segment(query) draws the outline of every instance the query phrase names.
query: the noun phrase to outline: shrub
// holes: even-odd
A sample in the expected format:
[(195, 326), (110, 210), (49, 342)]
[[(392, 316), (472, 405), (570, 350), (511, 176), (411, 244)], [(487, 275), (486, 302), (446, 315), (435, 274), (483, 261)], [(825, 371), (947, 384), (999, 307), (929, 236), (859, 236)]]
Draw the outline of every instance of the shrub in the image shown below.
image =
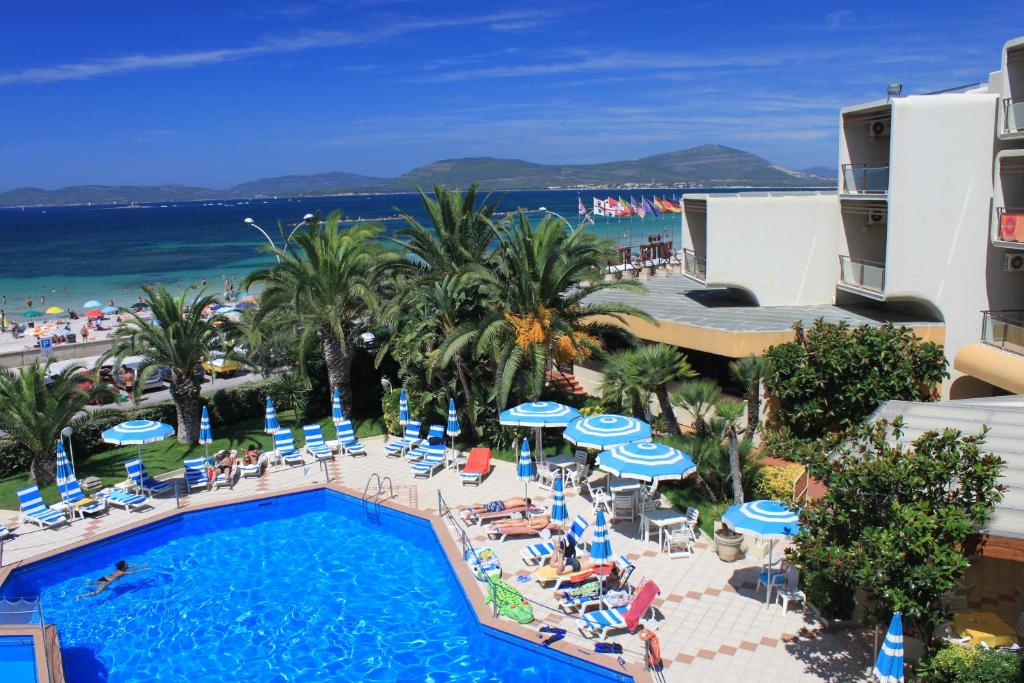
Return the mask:
[(804, 473), (805, 469), (802, 465), (794, 464), (785, 466), (765, 466), (758, 471), (754, 479), (752, 494), (753, 499), (767, 499), (790, 503), (794, 502), (794, 489), (797, 479)]
[[(404, 430), (399, 421), (400, 390), (395, 390), (384, 393), (381, 399), (381, 405), (384, 423), (388, 433), (394, 435), (401, 435)], [(425, 409), (427, 404), (432, 403), (430, 394), (416, 391), (407, 391), (410, 415), (414, 419), (429, 419), (434, 415), (432, 410), (429, 414)]]
[(831, 579), (825, 572), (803, 573), (801, 577), (802, 586), (808, 601), (816, 607), (824, 618), (843, 620), (849, 619), (853, 616), (854, 608), (854, 589)]
[(0, 440), (0, 478), (4, 478), (28, 469), (32, 458), (30, 453), (13, 440), (5, 438)]
[(917, 672), (923, 679), (939, 683), (1013, 683), (1024, 679), (1020, 656), (1015, 653), (981, 649), (952, 644), (942, 648), (929, 660), (922, 663)]

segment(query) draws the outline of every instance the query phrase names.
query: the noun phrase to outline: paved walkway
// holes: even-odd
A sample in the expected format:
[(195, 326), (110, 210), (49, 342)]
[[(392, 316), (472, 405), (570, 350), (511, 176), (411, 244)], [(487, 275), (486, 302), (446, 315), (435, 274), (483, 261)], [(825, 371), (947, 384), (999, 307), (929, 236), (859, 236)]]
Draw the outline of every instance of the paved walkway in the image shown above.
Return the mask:
[[(764, 606), (764, 594), (754, 592), (760, 561), (744, 560), (727, 564), (718, 558), (707, 538), (700, 538), (694, 556), (672, 559), (660, 554), (656, 544), (639, 541), (637, 523), (628, 520), (612, 525), (611, 542), (614, 554), (628, 556), (636, 566), (633, 582), (642, 576), (654, 579), (662, 591), (655, 605), (667, 681), (675, 681), (846, 681), (867, 680), (869, 654), (862, 633), (823, 633), (808, 614), (793, 606), (786, 614), (777, 605)], [(413, 478), (405, 461), (383, 457), (383, 436), (364, 440), (371, 454), (363, 459), (341, 458), (329, 467), (331, 480), (361, 493), (371, 473), (378, 472), (395, 480), (397, 503), (436, 513), (439, 489), (449, 506), (520, 495), (524, 484), (516, 479), (514, 464), (498, 462), (480, 487), (463, 487), (452, 471), (442, 471), (429, 480)], [(128, 513), (115, 509), (97, 520), (80, 521), (56, 530), (37, 531), (35, 526), (20, 526), (17, 536), (5, 544), (2, 561), (5, 565), (130, 524), (151, 513)], [(488, 541), (484, 530), (472, 527), (470, 533), (475, 545), (493, 547), (500, 556), (506, 579), (534, 600), (537, 619), (566, 628), (571, 642), (590, 652), (593, 647), (575, 630), (575, 618), (557, 611), (550, 589), (541, 588), (535, 581), (518, 583), (516, 577), (533, 573), (520, 559), (520, 550), (531, 540)], [(185, 496), (180, 503), (186, 507), (191, 500), (228, 500), (258, 492), (281, 491), (325, 482), (323, 471), (314, 464), (307, 468), (275, 468), (258, 480), (243, 480), (233, 490), (225, 489)], [(623, 633), (609, 639), (623, 644), (626, 659), (639, 660), (641, 649), (638, 637)], [(570, 516), (580, 513), (592, 517), (588, 500), (570, 491), (566, 497)], [(550, 506), (551, 496), (531, 482), (530, 493), (538, 504)], [(153, 499), (157, 510), (166, 511), (177, 505), (174, 498)], [(14, 527), (17, 517), (0, 511), (0, 522)]]

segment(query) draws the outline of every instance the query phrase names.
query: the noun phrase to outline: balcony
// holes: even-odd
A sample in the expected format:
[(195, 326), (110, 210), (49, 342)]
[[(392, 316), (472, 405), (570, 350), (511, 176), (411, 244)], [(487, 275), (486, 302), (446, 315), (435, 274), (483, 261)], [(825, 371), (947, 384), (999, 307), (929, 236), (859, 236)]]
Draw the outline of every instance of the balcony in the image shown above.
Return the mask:
[(1024, 248), (1024, 209), (1016, 208), (1007, 208), (999, 207), (996, 211), (997, 230), (996, 235), (997, 242), (1002, 243), (1011, 243), (1018, 248)]
[(1003, 310), (1001, 311), (983, 311), (982, 342), (987, 345), (1019, 355), (1024, 356), (1024, 310)]
[(878, 300), (883, 299), (885, 267), (882, 263), (839, 255), (841, 269), (839, 287), (845, 290), (865, 295)]
[(843, 174), (843, 193), (855, 195), (882, 195), (887, 194), (889, 185), (889, 165), (843, 164), (842, 168)]
[(1006, 98), (1002, 100), (1003, 116), (1003, 134), (1024, 133), (1024, 100), (1016, 100), (1012, 98)]
[(683, 248), (683, 274), (695, 281), (703, 285), (706, 281), (706, 258), (697, 255), (692, 249)]

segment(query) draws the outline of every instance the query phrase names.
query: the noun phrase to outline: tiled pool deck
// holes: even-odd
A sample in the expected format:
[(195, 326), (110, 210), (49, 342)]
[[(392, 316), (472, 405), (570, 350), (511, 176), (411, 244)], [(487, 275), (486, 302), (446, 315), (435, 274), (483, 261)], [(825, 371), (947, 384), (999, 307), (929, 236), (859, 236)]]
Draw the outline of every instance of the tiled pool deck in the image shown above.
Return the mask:
[[(869, 643), (860, 632), (825, 633), (808, 613), (794, 607), (784, 614), (778, 606), (765, 607), (763, 593), (754, 595), (759, 559), (726, 563), (719, 560), (706, 536), (699, 540), (694, 556), (672, 559), (659, 553), (656, 544), (639, 541), (637, 524), (627, 520), (612, 527), (611, 541), (614, 554), (625, 554), (637, 565), (633, 578), (644, 576), (654, 579), (662, 590), (655, 605), (667, 681), (846, 681), (869, 680)], [(520, 495), (523, 489), (511, 463), (498, 462), (480, 487), (462, 486), (457, 476), (446, 469), (428, 480), (412, 478), (407, 462), (383, 456), (384, 437), (365, 439), (370, 455), (363, 458), (338, 457), (330, 467), (331, 482), (361, 494), (372, 473), (391, 477), (396, 485), (396, 503), (436, 515), (439, 489), (449, 506)], [(129, 514), (116, 508), (98, 519), (82, 521), (54, 530), (38, 530), (33, 524), (15, 529), (17, 536), (5, 543), (0, 581), (11, 564), (51, 552), (176, 509), (174, 496), (153, 499), (155, 510)], [(274, 468), (258, 480), (242, 480), (235, 488), (196, 493), (180, 500), (184, 507), (217, 501), (228, 502), (257, 494), (264, 495), (326, 484), (323, 471), (315, 465), (308, 468)], [(519, 587), (529, 599), (555, 607), (551, 589), (541, 589), (536, 582), (517, 584), (514, 575), (528, 575), (533, 571), (520, 560), (520, 550), (533, 540), (488, 541), (483, 530), (470, 529), (474, 544), (495, 548), (501, 559), (505, 579)], [(592, 651), (592, 645), (578, 636), (573, 617), (536, 606), (534, 614), (539, 620), (569, 630), (568, 644)], [(623, 632), (609, 639), (623, 644), (626, 660), (638, 661), (641, 648), (637, 637)], [(592, 516), (589, 501), (569, 491), (566, 497), (570, 516), (580, 513)], [(550, 495), (531, 483), (530, 495), (543, 505), (550, 505)], [(10, 527), (16, 526), (17, 514), (0, 510), (0, 521)]]

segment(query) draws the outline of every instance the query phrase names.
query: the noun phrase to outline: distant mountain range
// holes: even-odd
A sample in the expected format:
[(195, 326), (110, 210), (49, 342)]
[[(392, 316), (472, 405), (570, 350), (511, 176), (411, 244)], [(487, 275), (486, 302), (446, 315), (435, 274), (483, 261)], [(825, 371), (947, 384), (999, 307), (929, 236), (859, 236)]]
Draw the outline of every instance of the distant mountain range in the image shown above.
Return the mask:
[(713, 187), (730, 186), (789, 187), (835, 185), (835, 171), (826, 167), (815, 167), (801, 171), (786, 169), (751, 153), (719, 145), (704, 145), (698, 147), (626, 161), (590, 164), (546, 165), (515, 159), (476, 157), (442, 160), (412, 170), (396, 178), (381, 178), (343, 172), (285, 176), (255, 180), (221, 190), (181, 185), (131, 186), (78, 185), (52, 190), (26, 187), (0, 192), (0, 206), (9, 206), (180, 201), (203, 199), (245, 198), (264, 196), (330, 194), (346, 192), (400, 192), (440, 184), (463, 188), (476, 181), (485, 190), (539, 189), (589, 186), (595, 187), (644, 186), (658, 187), (687, 186)]

